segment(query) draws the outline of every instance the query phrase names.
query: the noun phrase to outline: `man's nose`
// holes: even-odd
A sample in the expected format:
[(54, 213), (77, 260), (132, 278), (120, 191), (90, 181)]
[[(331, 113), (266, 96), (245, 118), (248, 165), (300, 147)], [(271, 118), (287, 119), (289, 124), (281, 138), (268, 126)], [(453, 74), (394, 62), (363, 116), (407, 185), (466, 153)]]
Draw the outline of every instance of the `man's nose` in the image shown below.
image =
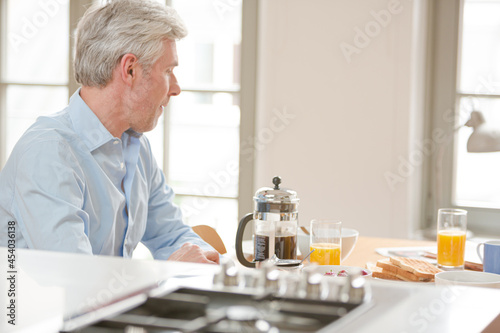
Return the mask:
[(175, 75), (172, 72), (168, 95), (171, 96), (176, 96), (180, 94), (181, 93), (181, 89), (179, 85)]

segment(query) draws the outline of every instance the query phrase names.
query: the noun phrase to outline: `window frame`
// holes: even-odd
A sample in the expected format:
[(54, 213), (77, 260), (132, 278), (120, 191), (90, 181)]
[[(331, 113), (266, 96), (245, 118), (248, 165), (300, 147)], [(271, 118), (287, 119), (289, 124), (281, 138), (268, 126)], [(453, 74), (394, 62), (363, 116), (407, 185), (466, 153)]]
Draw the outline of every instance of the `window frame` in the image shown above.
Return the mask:
[(459, 74), (461, 59), (461, 35), (464, 4), (464, 0), (431, 1), (429, 34), (431, 46), (430, 63), (430, 73), (428, 83), (430, 89), (428, 94), (426, 120), (427, 126), (425, 136), (431, 139), (433, 131), (441, 130), (450, 137), (444, 144), (439, 146), (435, 153), (428, 157), (426, 164), (427, 181), (423, 193), (424, 197), (423, 212), (424, 219), (423, 228), (434, 229), (436, 224), (437, 209), (446, 207), (466, 209), (468, 213), (468, 229), (480, 235), (485, 235), (493, 233), (500, 233), (500, 209), (465, 206), (456, 204), (454, 196), (455, 192), (457, 149), (457, 136), (456, 129), (458, 125), (460, 98), (465, 96), (495, 98), (500, 97), (496, 95), (475, 94), (460, 92), (458, 85)]

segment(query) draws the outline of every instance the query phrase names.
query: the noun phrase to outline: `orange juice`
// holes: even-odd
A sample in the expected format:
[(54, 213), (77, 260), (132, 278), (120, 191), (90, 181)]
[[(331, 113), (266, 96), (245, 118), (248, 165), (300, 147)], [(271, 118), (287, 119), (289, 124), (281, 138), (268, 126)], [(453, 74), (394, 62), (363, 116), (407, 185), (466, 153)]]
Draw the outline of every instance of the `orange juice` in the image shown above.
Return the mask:
[(336, 244), (326, 243), (314, 243), (316, 244), (311, 244), (310, 248), (311, 252), (314, 248), (315, 251), (310, 255), (310, 262), (318, 263), (320, 265), (340, 265), (340, 260), (341, 254), (340, 245)]
[(464, 231), (452, 230), (443, 230), (438, 232), (437, 241), (438, 246), (437, 255), (437, 261), (439, 265), (446, 266), (451, 266), (455, 267), (464, 265), (464, 258), (466, 238), (466, 234)]

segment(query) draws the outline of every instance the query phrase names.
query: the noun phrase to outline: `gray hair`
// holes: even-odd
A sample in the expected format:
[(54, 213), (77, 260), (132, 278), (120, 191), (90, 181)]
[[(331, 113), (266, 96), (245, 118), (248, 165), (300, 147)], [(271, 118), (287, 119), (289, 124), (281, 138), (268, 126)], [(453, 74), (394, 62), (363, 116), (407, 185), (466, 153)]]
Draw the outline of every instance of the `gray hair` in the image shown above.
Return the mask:
[(164, 39), (178, 40), (184, 38), (187, 34), (187, 29), (175, 10), (171, 8), (150, 0), (109, 0), (103, 5), (94, 5), (88, 9), (78, 24), (75, 36), (74, 70), (76, 81), (85, 86), (105, 87), (112, 78), (112, 72), (123, 56), (128, 53), (134, 54), (145, 71), (149, 71), (151, 67), (160, 57), (163, 49), (163, 43)]

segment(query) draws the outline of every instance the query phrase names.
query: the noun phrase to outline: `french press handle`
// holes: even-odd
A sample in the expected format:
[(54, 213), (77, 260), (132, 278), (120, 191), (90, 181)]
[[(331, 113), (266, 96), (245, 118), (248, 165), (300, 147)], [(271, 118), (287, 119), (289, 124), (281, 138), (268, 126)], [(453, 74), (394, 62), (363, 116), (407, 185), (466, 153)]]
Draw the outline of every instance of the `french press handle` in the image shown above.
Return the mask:
[(246, 225), (252, 220), (253, 220), (253, 213), (249, 213), (242, 218), (239, 223), (237, 232), (236, 237), (236, 242), (235, 246), (237, 258), (238, 260), (243, 266), (251, 268), (255, 268), (255, 262), (251, 262), (246, 259), (243, 253), (242, 244), (243, 246), (243, 236)]

